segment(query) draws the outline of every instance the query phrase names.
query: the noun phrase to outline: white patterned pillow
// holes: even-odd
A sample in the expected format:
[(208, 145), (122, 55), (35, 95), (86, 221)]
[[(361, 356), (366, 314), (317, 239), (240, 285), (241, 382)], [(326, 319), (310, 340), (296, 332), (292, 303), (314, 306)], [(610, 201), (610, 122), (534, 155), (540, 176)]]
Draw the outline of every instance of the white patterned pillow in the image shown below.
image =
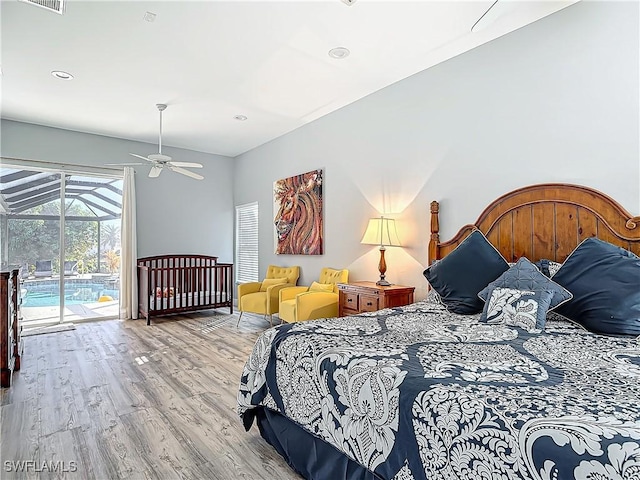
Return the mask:
[(542, 273), (548, 278), (552, 278), (560, 268), (562, 265), (562, 263), (557, 262), (547, 259), (542, 259), (534, 263), (534, 264), (539, 270)]
[(552, 278), (562, 266), (562, 263), (551, 261), (550, 260), (548, 267), (549, 273), (549, 277)]
[(489, 323), (499, 323), (519, 327), (531, 333), (537, 333), (542, 330), (536, 326), (544, 323), (545, 318), (555, 292), (548, 290), (536, 291), (524, 290), (502, 287), (496, 287), (491, 290), (484, 307), (480, 321), (485, 321)]

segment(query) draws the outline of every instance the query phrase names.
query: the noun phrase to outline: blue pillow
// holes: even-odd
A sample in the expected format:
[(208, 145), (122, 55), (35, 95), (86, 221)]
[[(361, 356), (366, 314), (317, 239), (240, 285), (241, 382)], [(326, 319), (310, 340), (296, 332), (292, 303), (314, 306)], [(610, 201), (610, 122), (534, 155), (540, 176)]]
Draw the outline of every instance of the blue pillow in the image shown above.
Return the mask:
[(557, 309), (557, 313), (577, 322), (589, 330), (598, 333), (640, 335), (640, 258), (627, 250), (595, 238), (588, 238), (578, 245), (552, 279), (573, 293), (573, 299)]
[(439, 294), (442, 301), (449, 311), (459, 314), (471, 314), (480, 313), (483, 309), (483, 303), (478, 297), (478, 293), (490, 282), (494, 280), (508, 269), (508, 263), (479, 230), (475, 230), (460, 243), (455, 249), (442, 259), (428, 267), (423, 273), (432, 288)]
[(536, 291), (551, 290), (554, 294), (550, 307), (551, 310), (572, 298), (572, 294), (560, 285), (546, 276), (530, 261), (525, 257), (521, 257), (516, 264), (511, 267), (498, 278), (486, 286), (478, 295), (482, 300), (486, 301), (489, 292), (492, 288), (499, 287), (504, 287), (523, 290), (531, 290)]
[(492, 291), (497, 288), (521, 291), (532, 292), (529, 297), (539, 302), (543, 291), (551, 291), (552, 295), (546, 310), (541, 309), (537, 312), (538, 316), (536, 324), (536, 329), (540, 329), (544, 328), (547, 310), (551, 310), (572, 298), (571, 293), (564, 288), (548, 278), (532, 263), (526, 257), (521, 257), (518, 262), (494, 281), (489, 284), (477, 295), (486, 302), (481, 321), (488, 321), (485, 313)]
[(489, 323), (500, 323), (520, 327), (529, 332), (541, 331), (544, 327), (546, 318), (554, 293), (550, 290), (535, 291), (529, 290), (522, 290), (505, 287), (495, 287), (490, 290), (480, 320)]

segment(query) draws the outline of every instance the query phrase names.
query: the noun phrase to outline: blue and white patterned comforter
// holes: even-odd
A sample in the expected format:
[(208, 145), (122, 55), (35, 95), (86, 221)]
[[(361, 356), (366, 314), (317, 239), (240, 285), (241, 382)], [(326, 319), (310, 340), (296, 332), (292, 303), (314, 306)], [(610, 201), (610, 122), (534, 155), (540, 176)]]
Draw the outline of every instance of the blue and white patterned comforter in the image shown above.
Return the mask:
[(453, 315), (436, 303), (419, 302), (409, 306), (350, 317), (307, 322), (270, 328), (259, 337), (243, 371), (238, 398), (240, 416), (252, 418), (251, 410), (259, 406), (279, 412), (384, 479), (460, 479), (640, 479), (640, 343), (637, 339), (597, 336), (563, 320), (548, 321), (545, 332), (533, 335), (515, 327), (478, 323), (479, 316)]

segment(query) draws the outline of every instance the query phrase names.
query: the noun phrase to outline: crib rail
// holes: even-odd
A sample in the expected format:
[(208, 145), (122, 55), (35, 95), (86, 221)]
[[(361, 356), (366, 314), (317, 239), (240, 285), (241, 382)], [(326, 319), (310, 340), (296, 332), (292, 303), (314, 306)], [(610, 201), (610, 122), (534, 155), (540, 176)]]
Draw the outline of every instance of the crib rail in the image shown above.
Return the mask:
[(139, 316), (146, 318), (149, 325), (151, 317), (213, 308), (228, 307), (233, 314), (233, 265), (228, 263), (217, 263), (217, 257), (200, 255), (164, 255), (138, 259)]

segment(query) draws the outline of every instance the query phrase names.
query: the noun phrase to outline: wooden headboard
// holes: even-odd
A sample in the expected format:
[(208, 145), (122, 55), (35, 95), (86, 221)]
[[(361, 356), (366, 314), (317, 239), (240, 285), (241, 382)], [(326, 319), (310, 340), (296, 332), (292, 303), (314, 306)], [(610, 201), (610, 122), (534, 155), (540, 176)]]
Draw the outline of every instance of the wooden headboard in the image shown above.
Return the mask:
[(552, 183), (534, 185), (518, 189), (499, 197), (485, 209), (474, 224), (465, 225), (451, 240), (441, 243), (439, 239), (439, 204), (435, 201), (431, 203), (431, 236), (429, 244), (429, 264), (444, 257), (475, 229), (479, 229), (510, 263), (523, 256), (533, 261), (545, 258), (561, 263), (584, 238), (595, 237), (624, 248), (640, 255), (640, 216), (632, 217), (623, 207), (610, 197), (594, 189), (577, 185)]

